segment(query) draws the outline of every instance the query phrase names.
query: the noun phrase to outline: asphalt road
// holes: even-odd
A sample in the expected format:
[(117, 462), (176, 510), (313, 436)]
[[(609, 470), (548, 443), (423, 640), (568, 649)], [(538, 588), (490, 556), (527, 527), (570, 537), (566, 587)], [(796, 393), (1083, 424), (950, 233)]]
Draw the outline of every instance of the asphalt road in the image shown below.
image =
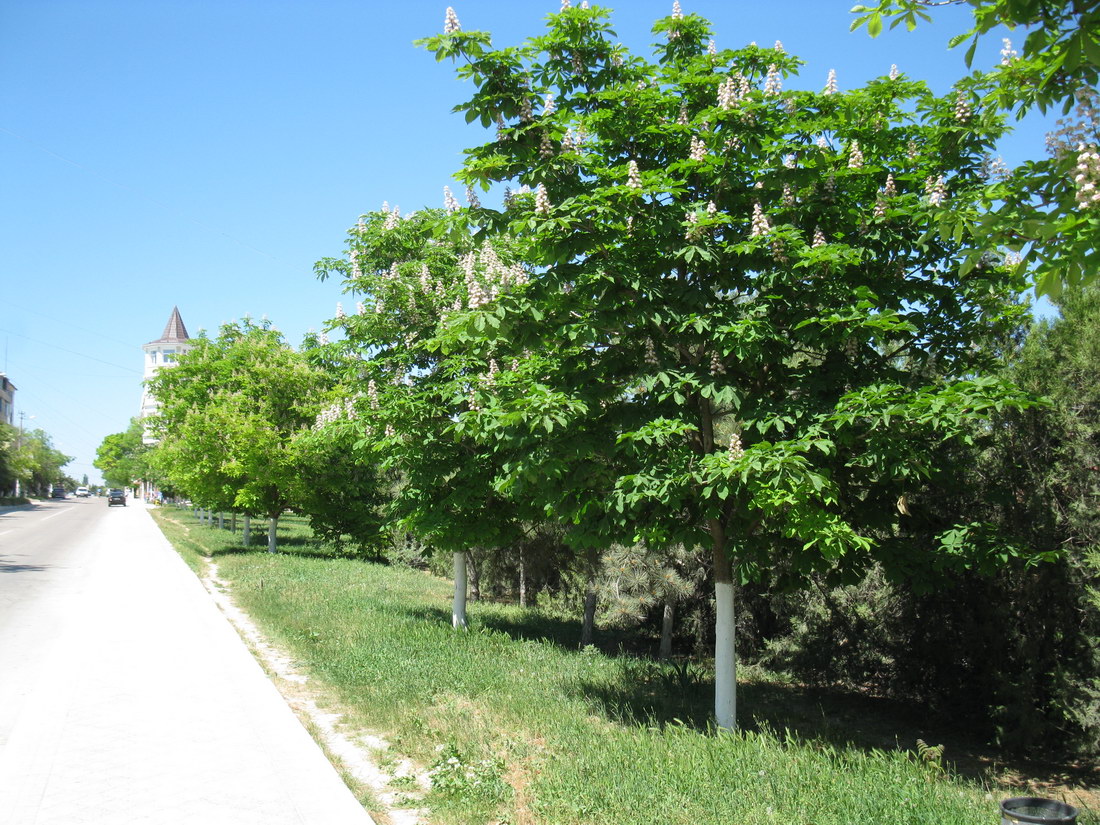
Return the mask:
[(95, 557), (95, 544), (80, 539), (94, 532), (102, 519), (120, 516), (121, 506), (108, 507), (105, 498), (53, 500), (34, 504), (33, 508), (0, 511), (0, 748), (5, 744), (41, 667), (69, 618), (72, 600), (79, 597)]
[(199, 582), (160, 533), (141, 502), (109, 508), (104, 498), (50, 501), (26, 510), (0, 511), (0, 825), (371, 825), (370, 817), (346, 787)]

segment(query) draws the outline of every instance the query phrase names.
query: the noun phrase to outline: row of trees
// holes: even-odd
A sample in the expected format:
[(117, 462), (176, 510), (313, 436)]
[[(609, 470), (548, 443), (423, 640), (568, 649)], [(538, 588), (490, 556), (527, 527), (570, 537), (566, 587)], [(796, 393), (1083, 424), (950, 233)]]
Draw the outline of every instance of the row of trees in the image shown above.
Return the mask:
[[(348, 256), (319, 261), (318, 276), (339, 278), (356, 305), (296, 352), (267, 324), (228, 324), (151, 381), (161, 406), (151, 467), (202, 506), (268, 516), (273, 522), (288, 506), (309, 514), (318, 532), (346, 548), (409, 560), (450, 553), (455, 581), (454, 624), (464, 626), (467, 590), (545, 588), (583, 593), (582, 642), (589, 641), (600, 596), (621, 622), (660, 614), (667, 651), (677, 604), (691, 611), (696, 637), (714, 651), (717, 724), (732, 728), (736, 718), (735, 636), (752, 654), (826, 679), (860, 681), (861, 675), (802, 659), (815, 643), (848, 620), (838, 601), (902, 599), (915, 626), (927, 628), (918, 597), (988, 576), (1072, 570), (1080, 592), (1066, 618), (1089, 611), (1092, 536), (1077, 522), (1032, 517), (1072, 495), (1056, 484), (1032, 490), (1025, 472), (998, 476), (1035, 437), (1059, 445), (1063, 432), (1018, 365), (1026, 268), (1008, 254), (1020, 238), (974, 244), (992, 203), (1008, 203), (1011, 192), (988, 158), (1006, 127), (995, 100), (1008, 71), (972, 75), (945, 97), (896, 72), (842, 94), (831, 77), (820, 92), (784, 91), (801, 62), (780, 48), (716, 49), (706, 20), (678, 11), (657, 23), (657, 59), (634, 56), (615, 42), (606, 10), (565, 5), (541, 35), (516, 48), (494, 49), (486, 32), (464, 32), (450, 13), (445, 33), (422, 43), (441, 59), (453, 59), (477, 91), (459, 110), (496, 131), (495, 139), (469, 150), (460, 178), (469, 186), (465, 208), (447, 190), (445, 209), (365, 214), (349, 233)], [(1094, 737), (1096, 698), (1075, 691), (1095, 671), (1095, 656), (1075, 670), (1055, 655), (1031, 667), (1036, 679), (1058, 667), (1069, 687), (1037, 708), (1038, 689), (1020, 688), (1024, 706), (1001, 719), (1077, 714), (1063, 726)], [(951, 693), (944, 680), (906, 683), (900, 667), (864, 680), (929, 699)], [(1072, 452), (1025, 469), (1062, 467), (1084, 511), (1094, 491)], [(871, 653), (888, 631), (847, 631), (845, 651)], [(876, 661), (905, 659), (901, 623)], [(503, 208), (482, 206), (477, 193), (506, 185)], [(1049, 330), (1030, 337), (1028, 346), (1052, 352)], [(1081, 552), (1057, 562), (1069, 534)], [(1017, 641), (1043, 622), (1004, 631)], [(745, 602), (740, 630), (734, 619), (737, 593)]]
[(59, 484), (73, 488), (77, 483), (63, 472), (64, 466), (73, 459), (55, 448), (48, 433), (40, 429), (24, 430), (0, 421), (0, 495), (14, 496), (17, 488), (21, 496), (49, 496), (52, 485)]

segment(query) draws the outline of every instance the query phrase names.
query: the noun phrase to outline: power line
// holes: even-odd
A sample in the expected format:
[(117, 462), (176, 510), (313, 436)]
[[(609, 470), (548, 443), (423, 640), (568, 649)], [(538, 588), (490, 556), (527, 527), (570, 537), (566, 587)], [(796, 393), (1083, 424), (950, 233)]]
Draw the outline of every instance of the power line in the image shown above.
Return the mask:
[(133, 368), (117, 364), (82, 353), (64, 348), (52, 343), (38, 340), (22, 334), (0, 328), (0, 332), (4, 332), (24, 339), (33, 343), (54, 348), (64, 352), (128, 371), (128, 372), (141, 373), (141, 371)]

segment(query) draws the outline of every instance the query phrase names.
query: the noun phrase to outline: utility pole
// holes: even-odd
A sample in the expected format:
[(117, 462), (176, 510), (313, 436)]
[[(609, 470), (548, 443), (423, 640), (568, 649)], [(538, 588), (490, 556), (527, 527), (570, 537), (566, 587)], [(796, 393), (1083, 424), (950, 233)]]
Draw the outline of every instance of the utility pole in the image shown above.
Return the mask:
[[(18, 414), (19, 418), (19, 427), (18, 436), (16, 440), (16, 455), (18, 455), (21, 449), (24, 427), (24, 420), (27, 414), (21, 410)], [(15, 480), (15, 497), (17, 498), (21, 496), (20, 484), (20, 480), (17, 473)]]

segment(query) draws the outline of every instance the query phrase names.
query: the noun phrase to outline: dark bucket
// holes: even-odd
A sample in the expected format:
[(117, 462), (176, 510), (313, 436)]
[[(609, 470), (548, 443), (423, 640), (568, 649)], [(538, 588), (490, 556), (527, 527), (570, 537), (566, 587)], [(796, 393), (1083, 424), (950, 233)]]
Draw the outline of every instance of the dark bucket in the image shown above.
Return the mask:
[(1025, 823), (1043, 825), (1075, 825), (1079, 811), (1075, 807), (1050, 799), (1027, 797), (1005, 799), (1001, 804), (1002, 825), (1016, 825), (1016, 823)]

